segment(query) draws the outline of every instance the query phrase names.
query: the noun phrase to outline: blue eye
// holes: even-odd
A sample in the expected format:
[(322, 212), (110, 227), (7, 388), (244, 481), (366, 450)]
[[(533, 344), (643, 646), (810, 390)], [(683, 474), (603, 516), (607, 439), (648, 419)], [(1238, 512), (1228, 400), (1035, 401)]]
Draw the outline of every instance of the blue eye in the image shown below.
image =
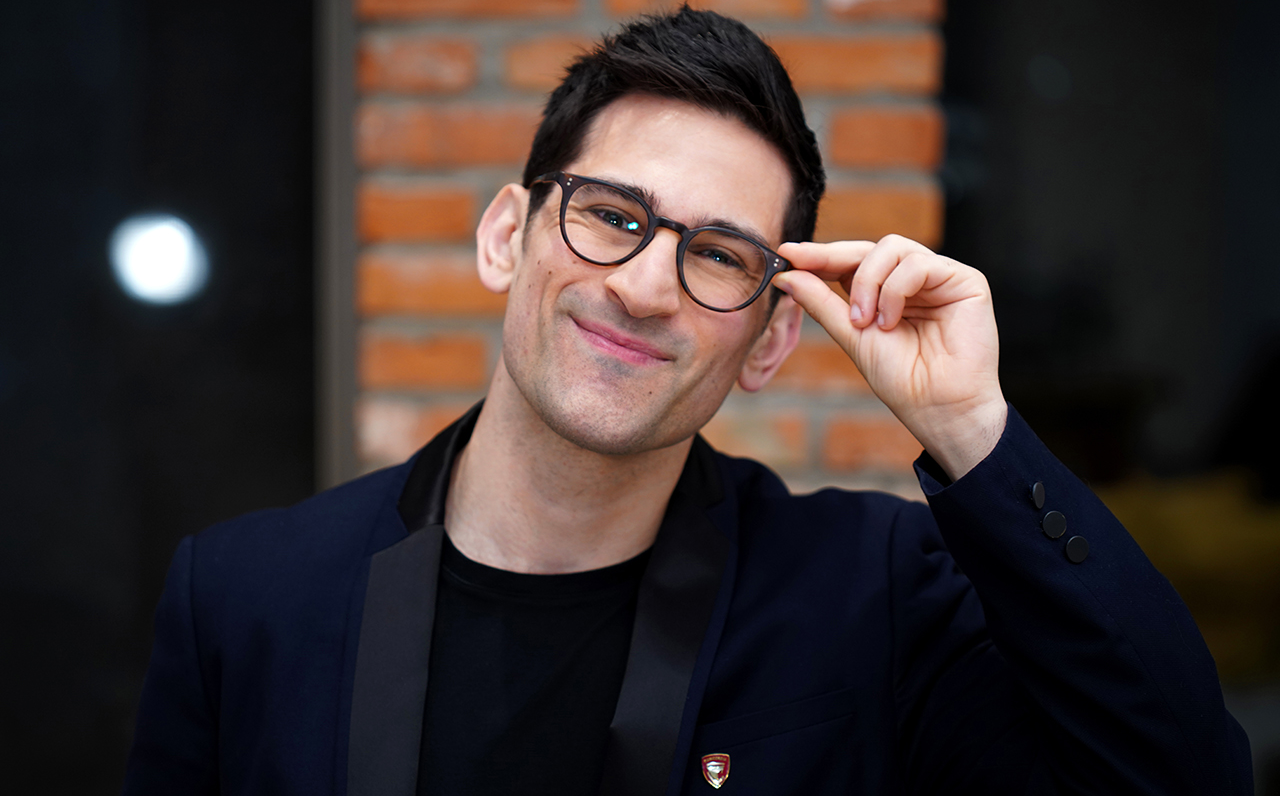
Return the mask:
[(744, 268), (742, 261), (731, 253), (719, 248), (706, 248), (694, 252), (695, 255), (706, 260), (717, 263), (729, 268), (740, 269)]
[(607, 209), (602, 209), (597, 212), (602, 221), (607, 224), (616, 228), (630, 232), (635, 232), (639, 230), (641, 225), (637, 222), (633, 220), (629, 220), (626, 215), (615, 210)]

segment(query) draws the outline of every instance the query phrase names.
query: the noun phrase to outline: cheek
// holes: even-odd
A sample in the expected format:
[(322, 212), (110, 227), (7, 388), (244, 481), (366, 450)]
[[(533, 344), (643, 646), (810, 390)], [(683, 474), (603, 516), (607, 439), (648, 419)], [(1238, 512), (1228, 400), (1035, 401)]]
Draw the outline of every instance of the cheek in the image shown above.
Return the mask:
[(736, 380), (755, 341), (754, 326), (748, 318), (731, 324), (717, 324), (715, 328), (699, 330), (700, 339), (723, 341), (737, 341), (736, 344), (720, 345), (708, 349), (705, 353), (703, 382), (708, 389), (716, 391), (729, 389)]
[(542, 303), (546, 290), (553, 277), (553, 271), (542, 258), (532, 262), (526, 263), (525, 267), (517, 269), (512, 282), (511, 295), (520, 311), (527, 312), (530, 307)]

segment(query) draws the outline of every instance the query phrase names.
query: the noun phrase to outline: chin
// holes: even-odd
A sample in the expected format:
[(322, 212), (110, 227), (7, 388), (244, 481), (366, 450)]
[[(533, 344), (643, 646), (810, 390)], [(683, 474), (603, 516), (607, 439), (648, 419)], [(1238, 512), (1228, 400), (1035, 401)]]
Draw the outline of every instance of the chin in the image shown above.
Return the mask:
[(504, 364), (510, 383), (546, 427), (563, 439), (584, 450), (606, 456), (629, 456), (667, 448), (689, 439), (709, 420), (716, 407), (702, 417), (688, 405), (688, 395), (672, 396), (665, 400), (654, 398), (654, 393), (670, 389), (669, 385), (627, 383), (627, 379), (613, 379), (599, 373), (577, 374), (572, 378), (553, 376), (550, 368), (531, 373), (513, 364), (526, 361), (524, 357), (504, 355)]
[(566, 402), (553, 407), (543, 405), (533, 404), (534, 408), (549, 428), (565, 440), (581, 448), (601, 455), (618, 456), (634, 455), (670, 446), (693, 434), (696, 428), (682, 436), (677, 432), (661, 428), (662, 424), (645, 417), (641, 412), (620, 410), (616, 407), (602, 411), (597, 407), (589, 405), (571, 405), (578, 402)]

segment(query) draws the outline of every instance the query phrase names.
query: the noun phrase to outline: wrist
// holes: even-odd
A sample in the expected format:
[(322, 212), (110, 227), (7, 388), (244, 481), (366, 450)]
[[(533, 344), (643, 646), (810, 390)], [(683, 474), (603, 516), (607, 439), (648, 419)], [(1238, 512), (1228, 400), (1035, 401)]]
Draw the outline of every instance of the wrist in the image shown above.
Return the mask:
[(1008, 417), (1008, 407), (1002, 395), (978, 406), (959, 412), (949, 412), (944, 416), (908, 426), (922, 446), (954, 482), (958, 480), (989, 455), (1002, 436)]

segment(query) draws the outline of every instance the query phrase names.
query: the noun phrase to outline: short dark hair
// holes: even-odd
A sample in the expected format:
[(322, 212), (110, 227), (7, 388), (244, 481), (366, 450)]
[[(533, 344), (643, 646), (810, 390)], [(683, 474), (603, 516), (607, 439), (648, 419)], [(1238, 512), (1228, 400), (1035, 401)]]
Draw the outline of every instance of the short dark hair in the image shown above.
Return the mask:
[(530, 218), (551, 190), (549, 184), (532, 185), (537, 176), (564, 169), (580, 155), (586, 133), (601, 110), (619, 98), (632, 94), (648, 94), (686, 101), (698, 107), (736, 117), (776, 147), (789, 166), (794, 189), (783, 222), (783, 240), (806, 241), (813, 237), (818, 205), (825, 188), (825, 177), (815, 136), (806, 125), (801, 104), (788, 75), (774, 51), (744, 24), (713, 12), (694, 10), (685, 5), (672, 14), (642, 17), (574, 61), (561, 84), (550, 94), (523, 173), (523, 185), (530, 190)]

